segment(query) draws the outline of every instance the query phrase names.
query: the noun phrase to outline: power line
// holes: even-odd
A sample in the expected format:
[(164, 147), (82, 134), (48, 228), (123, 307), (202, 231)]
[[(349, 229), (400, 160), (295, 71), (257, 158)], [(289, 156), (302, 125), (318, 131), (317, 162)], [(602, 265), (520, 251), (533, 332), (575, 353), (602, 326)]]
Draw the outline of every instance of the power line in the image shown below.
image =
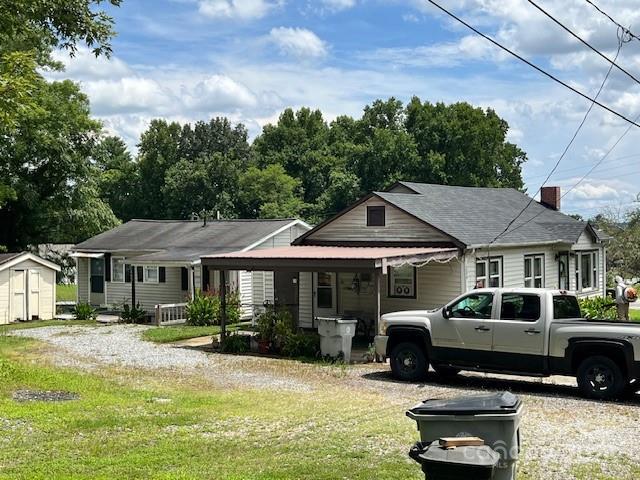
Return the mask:
[[(539, 193), (550, 178), (554, 173), (566, 155), (585, 123), (589, 115), (592, 110), (597, 99), (601, 93), (612, 71), (614, 63), (612, 62), (609, 67), (605, 76), (595, 96), (593, 101), (588, 108), (576, 130), (552, 169), (548, 174), (536, 192), (536, 193), (531, 196), (529, 201), (522, 209), (507, 225), (502, 232), (495, 237), (489, 244), (490, 246), (497, 241), (500, 237), (506, 233), (509, 229), (524, 213), (534, 201), (534, 197)], [(619, 39), (615, 59), (617, 60), (621, 50), (623, 43), (621, 39)]]
[(426, 0), (430, 3), (451, 17), (491, 43), (515, 57), (549, 78), (587, 100), (594, 103), (605, 110), (635, 126), (640, 128), (640, 124), (628, 118), (624, 115), (603, 104), (592, 98), (546, 71), (498, 42), (489, 36), (483, 33), (474, 27), (440, 5), (433, 0)]
[(615, 20), (608, 14), (590, 0), (584, 0), (593, 7), (600, 13), (609, 19), (613, 23), (624, 31), (624, 33), (628, 34), (630, 37), (640, 41), (640, 37), (639, 37), (631, 32), (630, 27), (625, 27)]
[[(558, 20), (553, 16), (532, 0), (527, 1), (550, 19), (579, 41), (615, 67), (637, 83), (640, 84), (640, 81), (631, 73), (622, 67), (615, 63), (615, 59), (613, 60), (594, 47), (573, 31)], [(625, 31), (623, 28), (618, 28), (618, 36), (619, 42), (628, 43), (632, 38), (624, 39)], [(620, 29), (623, 32), (620, 34)]]
[[(623, 133), (596, 164), (584, 175), (576, 182), (566, 191), (561, 195), (561, 199), (565, 197), (585, 180), (593, 171), (596, 167), (602, 163), (629, 132), (631, 128), (630, 124)], [(507, 233), (511, 233), (529, 223), (535, 219), (542, 214), (546, 210), (541, 210), (540, 212), (528, 220), (517, 226)], [(640, 120), (640, 113), (634, 120)]]
[[(607, 163), (607, 168), (615, 165), (619, 165), (634, 164), (638, 162), (635, 160), (632, 161), (628, 159), (632, 159), (640, 157), (640, 154), (632, 154), (612, 159), (612, 161)], [(567, 168), (556, 170), (556, 173), (562, 173), (575, 171), (594, 166), (591, 164), (588, 165), (582, 165), (575, 167)], [(527, 176), (528, 179), (531, 180), (545, 177), (547, 174), (540, 174), (542, 175)]]

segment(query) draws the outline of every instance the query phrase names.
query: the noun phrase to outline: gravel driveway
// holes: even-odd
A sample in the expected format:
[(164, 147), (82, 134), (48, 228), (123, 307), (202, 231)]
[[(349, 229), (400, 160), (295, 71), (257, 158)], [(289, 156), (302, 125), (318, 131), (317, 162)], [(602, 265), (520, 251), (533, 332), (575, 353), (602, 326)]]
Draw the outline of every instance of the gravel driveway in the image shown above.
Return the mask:
[(218, 385), (309, 392), (334, 388), (352, 393), (363, 392), (380, 395), (381, 403), (395, 405), (402, 409), (409, 407), (423, 399), (449, 397), (485, 391), (510, 390), (521, 395), (526, 409), (522, 427), (523, 448), (521, 464), (550, 480), (574, 478), (569, 471), (580, 463), (602, 463), (602, 471), (612, 478), (630, 478), (629, 469), (640, 469), (640, 407), (640, 396), (624, 403), (610, 403), (590, 401), (578, 397), (574, 380), (561, 377), (539, 379), (477, 374), (464, 374), (446, 383), (440, 383), (434, 375), (424, 384), (397, 383), (390, 378), (387, 365), (372, 364), (348, 367), (343, 369), (276, 359), (215, 354), (147, 342), (141, 339), (142, 326), (117, 325), (97, 327), (48, 327), (15, 331), (11, 334), (39, 339), (54, 345), (53, 361), (60, 365), (89, 369), (108, 364), (147, 369), (171, 369), (182, 375), (199, 374)]

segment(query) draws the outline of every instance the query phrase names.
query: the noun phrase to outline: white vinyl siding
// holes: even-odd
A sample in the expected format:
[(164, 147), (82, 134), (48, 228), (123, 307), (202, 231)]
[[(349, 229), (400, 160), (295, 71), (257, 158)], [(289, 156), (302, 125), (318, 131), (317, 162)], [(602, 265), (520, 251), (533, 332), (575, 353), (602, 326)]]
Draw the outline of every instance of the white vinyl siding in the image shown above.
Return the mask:
[(77, 271), (77, 301), (80, 303), (87, 303), (88, 301), (89, 278), (88, 275), (89, 263), (89, 259), (80, 257), (76, 259)]
[[(139, 302), (142, 308), (149, 313), (153, 312), (156, 304), (171, 303), (180, 303), (186, 301), (187, 294), (181, 290), (181, 267), (165, 267), (165, 283), (156, 283), (138, 282), (136, 277), (135, 287), (136, 295), (136, 302)], [(131, 283), (119, 283), (107, 282), (107, 304), (114, 307), (121, 307), (124, 303), (131, 304), (132, 298)]]
[[(373, 197), (335, 219), (309, 236), (308, 240), (328, 241), (335, 242), (350, 241), (411, 242), (450, 242), (451, 238), (436, 229), (426, 224), (394, 206), (385, 202), (379, 198)], [(367, 206), (385, 206), (385, 226), (376, 227), (367, 225)]]
[[(461, 263), (455, 259), (445, 263), (433, 262), (416, 269), (416, 298), (390, 297), (387, 292), (389, 279), (387, 275), (381, 275), (381, 314), (403, 310), (429, 309), (441, 306), (462, 293), (461, 286)], [(375, 315), (376, 294), (374, 274), (370, 274), (367, 282), (359, 275), (359, 292), (353, 290), (354, 273), (342, 273), (338, 273), (338, 306), (340, 315), (349, 312), (364, 313), (372, 319)]]
[(9, 314), (10, 290), (10, 272), (9, 268), (4, 270), (0, 271), (0, 324), (5, 324), (9, 323), (10, 319)]

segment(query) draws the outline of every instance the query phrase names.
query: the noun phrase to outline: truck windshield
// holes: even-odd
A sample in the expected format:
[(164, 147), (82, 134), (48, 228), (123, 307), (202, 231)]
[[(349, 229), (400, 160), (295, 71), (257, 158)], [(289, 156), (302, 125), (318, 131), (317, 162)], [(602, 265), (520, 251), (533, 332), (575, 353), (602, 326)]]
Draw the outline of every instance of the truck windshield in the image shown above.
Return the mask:
[(574, 296), (557, 295), (553, 297), (553, 311), (554, 319), (562, 319), (581, 318), (581, 313), (580, 308), (576, 297)]

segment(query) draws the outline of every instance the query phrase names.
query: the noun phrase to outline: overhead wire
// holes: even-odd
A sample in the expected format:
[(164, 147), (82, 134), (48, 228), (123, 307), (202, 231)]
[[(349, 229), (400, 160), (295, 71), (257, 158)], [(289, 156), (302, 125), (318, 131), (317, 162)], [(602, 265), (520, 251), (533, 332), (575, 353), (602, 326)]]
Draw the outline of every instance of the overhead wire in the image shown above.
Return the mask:
[(433, 5), (480, 36), (511, 55), (520, 60), (544, 75), (568, 89), (587, 100), (594, 103), (603, 109), (616, 116), (637, 127), (640, 127), (640, 124), (632, 120), (608, 106), (587, 95), (576, 88), (570, 85), (508, 48), (498, 42), (491, 37), (485, 34), (443, 7), (433, 0), (425, 0)]
[(584, 0), (593, 7), (600, 13), (606, 17), (619, 28), (623, 29), (625, 33), (629, 35), (629, 37), (640, 41), (640, 37), (631, 32), (630, 27), (626, 27), (622, 25), (611, 16), (590, 0)]

